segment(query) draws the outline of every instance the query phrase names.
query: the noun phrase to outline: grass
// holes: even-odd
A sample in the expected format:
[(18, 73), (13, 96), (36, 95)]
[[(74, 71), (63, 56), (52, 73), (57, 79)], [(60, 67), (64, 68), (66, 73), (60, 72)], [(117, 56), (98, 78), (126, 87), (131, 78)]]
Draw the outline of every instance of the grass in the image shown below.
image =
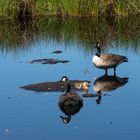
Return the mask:
[(14, 0), (0, 0), (0, 17), (3, 18), (12, 18), (13, 19), (15, 17), (16, 13), (16, 1)]
[(138, 15), (140, 14), (140, 0), (132, 0), (134, 1), (128, 0), (1, 0), (0, 5), (0, 17), (8, 18), (12, 18), (16, 17), (17, 12), (19, 9), (19, 5), (24, 1), (26, 2), (26, 6), (24, 7), (30, 8), (30, 9), (33, 13), (33, 15), (49, 15), (74, 16), (98, 16), (99, 14), (102, 15), (112, 15), (121, 16)]

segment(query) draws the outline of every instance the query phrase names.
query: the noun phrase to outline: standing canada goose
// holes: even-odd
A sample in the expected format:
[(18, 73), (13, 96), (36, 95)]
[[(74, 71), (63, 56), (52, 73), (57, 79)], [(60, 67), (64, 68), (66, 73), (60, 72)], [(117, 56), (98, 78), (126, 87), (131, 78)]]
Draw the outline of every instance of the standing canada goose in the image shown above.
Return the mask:
[(81, 108), (83, 105), (83, 99), (77, 94), (79, 93), (75, 93), (70, 91), (71, 89), (71, 85), (69, 81), (66, 81), (66, 88), (67, 86), (65, 93), (61, 95), (60, 95), (58, 104), (61, 110), (61, 111), (65, 113), (65, 116), (60, 116), (61, 118), (65, 124), (70, 122), (71, 118), (71, 116), (79, 112)]
[(128, 62), (128, 58), (125, 56), (114, 54), (101, 54), (101, 49), (99, 43), (96, 44), (97, 52), (94, 56), (93, 55), (92, 61), (95, 66), (100, 69), (104, 69), (105, 71), (105, 75), (107, 75), (107, 70), (113, 68), (114, 70), (114, 75), (116, 75), (116, 67), (122, 63), (124, 62)]

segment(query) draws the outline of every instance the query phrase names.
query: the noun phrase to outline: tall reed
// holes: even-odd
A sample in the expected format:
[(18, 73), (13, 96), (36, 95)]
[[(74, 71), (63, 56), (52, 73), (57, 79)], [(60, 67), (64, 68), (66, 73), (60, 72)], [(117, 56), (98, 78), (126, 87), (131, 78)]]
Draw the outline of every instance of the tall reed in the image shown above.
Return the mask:
[(20, 8), (19, 5), (20, 2), (25, 2), (29, 5), (30, 5), (28, 10), (32, 11), (33, 13), (33, 15), (53, 15), (68, 16), (66, 15), (73, 16), (98, 16), (99, 14), (102, 15), (113, 15), (126, 16), (134, 14), (140, 15), (140, 0), (132, 0), (134, 1), (126, 0), (0, 0), (0, 17), (4, 17), (11, 18), (16, 17), (17, 12), (19, 9)]
[(14, 18), (14, 17), (16, 13), (16, 0), (0, 0), (0, 17), (5, 18)]
[(110, 10), (109, 12), (112, 14), (126, 16), (130, 14), (140, 14), (140, 1), (138, 0), (132, 0), (134, 1), (126, 0), (88, 0), (46, 0), (36, 0), (35, 6), (36, 5), (35, 9), (35, 13), (42, 14), (55, 15), (59, 14), (63, 15), (80, 16), (96, 16), (99, 14), (103, 15), (107, 14), (108, 10)]

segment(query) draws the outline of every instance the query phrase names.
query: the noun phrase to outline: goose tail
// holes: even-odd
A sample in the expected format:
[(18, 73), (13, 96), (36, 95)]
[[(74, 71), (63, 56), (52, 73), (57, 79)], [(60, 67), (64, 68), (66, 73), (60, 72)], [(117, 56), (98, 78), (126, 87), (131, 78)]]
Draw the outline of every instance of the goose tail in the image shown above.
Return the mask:
[(128, 62), (128, 58), (125, 56), (123, 56), (123, 62)]
[(127, 77), (122, 77), (124, 78), (119, 78), (120, 83), (123, 85), (124, 85), (128, 82), (129, 78)]

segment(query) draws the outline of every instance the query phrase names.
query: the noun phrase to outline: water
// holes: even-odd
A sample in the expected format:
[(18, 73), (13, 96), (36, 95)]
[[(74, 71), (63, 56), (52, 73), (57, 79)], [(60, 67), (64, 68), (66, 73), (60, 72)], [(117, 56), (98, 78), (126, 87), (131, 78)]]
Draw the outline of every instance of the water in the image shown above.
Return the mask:
[[(92, 34), (96, 35), (96, 33), (92, 32), (94, 23), (90, 23), (86, 20), (76, 22), (75, 20), (69, 19), (65, 21), (62, 21), (50, 19), (46, 19), (39, 22), (29, 26), (21, 25), (16, 26), (12, 24), (1, 25), (0, 62), (0, 112), (0, 140), (25, 140), (32, 139), (36, 140), (71, 139), (89, 140), (94, 139), (98, 140), (102, 139), (113, 140), (111, 139), (121, 140), (125, 139), (129, 140), (133, 139), (138, 140), (140, 136), (139, 132), (140, 128), (140, 111), (139, 76), (140, 57), (139, 40), (139, 31), (138, 24), (134, 25), (133, 29), (126, 27), (121, 21), (122, 27), (120, 24), (121, 29), (117, 27), (106, 25), (104, 31), (108, 33), (110, 29), (114, 27), (115, 31), (108, 38), (102, 37), (102, 32), (97, 36), (92, 37)], [(120, 65), (117, 69), (117, 76), (130, 78), (126, 84), (116, 89), (109, 92), (102, 92), (102, 97), (99, 105), (97, 104), (98, 98), (83, 98), (83, 107), (73, 116), (68, 124), (64, 124), (60, 116), (65, 116), (58, 106), (59, 96), (64, 92), (41, 92), (29, 91), (19, 88), (21, 86), (49, 81), (56, 81), (60, 80), (62, 76), (66, 75), (69, 79), (86, 80), (91, 81), (89, 89), (89, 93), (96, 94), (93, 89), (93, 85), (98, 78), (104, 75), (104, 71), (96, 68), (92, 63), (92, 55), (97, 52), (92, 46), (92, 41), (96, 43), (96, 37), (100, 40), (104, 54), (109, 52), (128, 56), (129, 62)], [(69, 63), (49, 65), (50, 64), (30, 64), (29, 61), (38, 58), (55, 58), (63, 60), (69, 60)], [(60, 50), (64, 52), (60, 54), (55, 54), (49, 53), (56, 50)], [(109, 70), (109, 75), (113, 75), (113, 70)], [(82, 91), (78, 94), (82, 97), (83, 92)], [(97, 25), (100, 31), (102, 26)], [(128, 30), (123, 34), (124, 29), (124, 28)], [(86, 21), (90, 25), (84, 25)], [(134, 23), (131, 20), (130, 26)], [(120, 33), (119, 29), (123, 31)], [(75, 26), (80, 28), (75, 28)], [(85, 37), (83, 34), (84, 31)]]

